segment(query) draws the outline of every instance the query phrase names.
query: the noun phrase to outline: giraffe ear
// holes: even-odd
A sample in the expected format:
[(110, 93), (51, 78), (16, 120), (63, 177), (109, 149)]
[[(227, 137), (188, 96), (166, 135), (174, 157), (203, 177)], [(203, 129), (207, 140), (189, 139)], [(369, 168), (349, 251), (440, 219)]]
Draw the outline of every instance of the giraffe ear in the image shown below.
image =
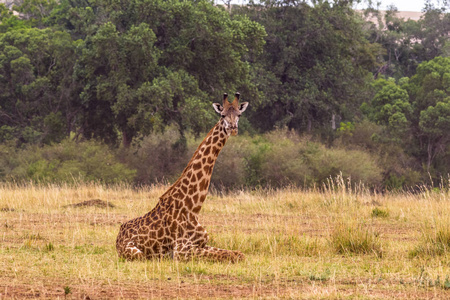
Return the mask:
[(216, 112), (220, 114), (223, 110), (223, 108), (220, 104), (216, 103), (213, 103), (213, 106)]
[(246, 109), (249, 103), (248, 102), (244, 102), (239, 105), (239, 109), (240, 113), (243, 113)]

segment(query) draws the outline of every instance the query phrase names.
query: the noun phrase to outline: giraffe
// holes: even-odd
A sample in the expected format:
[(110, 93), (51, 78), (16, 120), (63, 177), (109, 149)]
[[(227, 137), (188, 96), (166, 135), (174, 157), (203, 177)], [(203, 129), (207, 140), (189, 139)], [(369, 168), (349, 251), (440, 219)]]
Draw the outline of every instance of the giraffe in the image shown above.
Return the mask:
[(235, 262), (244, 259), (244, 255), (238, 251), (226, 250), (207, 246), (208, 238), (207, 230), (198, 222), (198, 216), (207, 194), (214, 165), (219, 154), (230, 135), (237, 136), (239, 116), (247, 109), (248, 102), (239, 103), (240, 94), (236, 93), (233, 103), (228, 102), (228, 96), (225, 92), (223, 99), (223, 105), (213, 103), (214, 110), (222, 116), (217, 124), (212, 128), (196, 150), (188, 164), (176, 182), (159, 198), (159, 202), (151, 211), (144, 215), (126, 222), (121, 225), (116, 242), (116, 247), (119, 257), (131, 260), (141, 260), (162, 257), (172, 257), (173, 259), (186, 260), (192, 257), (198, 257), (216, 261), (226, 261)]

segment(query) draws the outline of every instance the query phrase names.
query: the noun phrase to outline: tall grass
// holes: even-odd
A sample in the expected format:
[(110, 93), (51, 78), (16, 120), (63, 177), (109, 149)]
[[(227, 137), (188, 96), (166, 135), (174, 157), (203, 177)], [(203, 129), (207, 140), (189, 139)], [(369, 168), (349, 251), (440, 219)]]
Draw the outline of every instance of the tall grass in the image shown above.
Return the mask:
[(371, 228), (362, 224), (354, 224), (338, 223), (332, 233), (330, 239), (331, 246), (340, 254), (373, 254), (378, 257), (382, 257), (383, 251), (382, 246), (382, 242), (378, 233)]
[(422, 231), (422, 236), (419, 243), (410, 253), (410, 257), (423, 256), (437, 256), (448, 255), (450, 252), (450, 223), (447, 219), (446, 221), (441, 220), (435, 222), (432, 226), (428, 224), (425, 224)]
[[(115, 240), (121, 223), (144, 214), (154, 206), (168, 185), (160, 184), (137, 187), (124, 184), (108, 185), (93, 182), (72, 184), (0, 183), (0, 275), (0, 285), (12, 288), (26, 287), (44, 292), (60, 288), (60, 298), (64, 297), (64, 287), (70, 287), (70, 296), (79, 298), (105, 287), (117, 293), (109, 296), (113, 298), (121, 297), (120, 292), (135, 290), (141, 292), (135, 298), (152, 298), (149, 290), (169, 298), (232, 297), (236, 291), (243, 291), (237, 297), (339, 298), (351, 289), (352, 295), (363, 298), (370, 295), (369, 290), (382, 298), (409, 297), (426, 298), (424, 280), (441, 283), (433, 285), (435, 297), (444, 297), (446, 283), (445, 278), (450, 277), (450, 263), (448, 254), (449, 208), (450, 193), (448, 189), (423, 188), (414, 192), (373, 193), (362, 184), (355, 185), (340, 175), (330, 179), (325, 185), (307, 189), (300, 189), (294, 186), (284, 189), (264, 188), (259, 189), (212, 192), (208, 197), (198, 219), (206, 228), (210, 236), (210, 245), (226, 249), (241, 250), (246, 256), (246, 260), (236, 264), (226, 264), (195, 259), (187, 262), (168, 260), (153, 260), (141, 262), (120, 261), (115, 250)], [(67, 206), (91, 199), (100, 199), (112, 203), (116, 207), (79, 207)], [(375, 209), (390, 212), (386, 217), (374, 216)]]

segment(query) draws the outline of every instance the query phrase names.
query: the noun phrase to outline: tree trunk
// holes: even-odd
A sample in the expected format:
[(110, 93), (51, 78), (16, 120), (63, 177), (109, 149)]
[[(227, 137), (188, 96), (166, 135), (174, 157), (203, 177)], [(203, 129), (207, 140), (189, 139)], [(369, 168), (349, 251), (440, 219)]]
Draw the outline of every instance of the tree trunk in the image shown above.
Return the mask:
[(428, 156), (427, 161), (427, 172), (431, 171), (430, 170), (430, 168), (432, 160), (432, 144), (430, 140), (428, 141), (427, 152)]
[(311, 132), (312, 128), (312, 122), (310, 118), (308, 118), (307, 123), (307, 132)]
[(122, 144), (125, 148), (129, 148), (131, 144), (132, 140), (132, 138), (126, 131), (122, 131)]

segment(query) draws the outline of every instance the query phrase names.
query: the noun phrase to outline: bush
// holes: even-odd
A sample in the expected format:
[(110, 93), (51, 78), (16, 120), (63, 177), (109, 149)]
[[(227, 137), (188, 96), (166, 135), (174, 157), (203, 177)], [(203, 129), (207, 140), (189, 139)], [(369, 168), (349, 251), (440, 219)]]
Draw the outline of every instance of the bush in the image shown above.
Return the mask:
[(331, 177), (335, 177), (341, 174), (345, 178), (351, 178), (353, 183), (362, 182), (369, 186), (380, 186), (382, 179), (382, 170), (376, 163), (376, 157), (361, 150), (330, 149), (319, 143), (313, 142), (306, 137), (300, 137), (294, 132), (286, 130), (276, 130), (264, 135), (255, 137), (245, 136), (231, 137), (222, 151), (215, 167), (212, 182), (229, 188), (245, 186), (251, 187), (262, 186), (282, 187), (287, 185), (308, 187), (314, 184), (321, 184)]
[(371, 122), (367, 120), (364, 120), (355, 124), (351, 123), (342, 123), (345, 125), (340, 127), (337, 131), (338, 138), (334, 142), (335, 145), (341, 148), (364, 150), (374, 151), (379, 148), (380, 145), (377, 142), (377, 137), (382, 135), (383, 129), (381, 126)]
[(376, 163), (376, 159), (368, 153), (358, 150), (332, 149), (327, 149), (322, 145), (318, 146), (319, 150), (315, 155), (308, 155), (308, 159), (316, 182), (325, 182), (328, 177), (335, 177), (342, 172), (342, 176), (345, 178), (350, 178), (352, 182), (357, 183), (362, 182), (370, 186), (376, 186), (381, 183), (382, 175), (381, 177), (382, 170)]
[(133, 180), (135, 175), (135, 171), (130, 169), (123, 164), (119, 162), (114, 154), (106, 145), (93, 141), (87, 141), (78, 143), (68, 139), (59, 143), (42, 147), (34, 146), (29, 146), (20, 150), (5, 146), (0, 148), (0, 152), (8, 155), (1, 155), (0, 160), (0, 167), (3, 171), (2, 176), (2, 180), (12, 179), (18, 181), (26, 181), (31, 180), (39, 182), (72, 182), (76, 180), (87, 181), (100, 181), (106, 183), (114, 183)]
[(319, 143), (313, 142), (305, 138), (301, 138), (294, 133), (284, 130), (277, 130), (268, 134), (264, 135), (264, 142), (260, 142), (257, 148), (250, 152), (248, 158), (247, 173), (251, 183), (258, 179), (260, 184), (275, 186), (293, 185), (306, 187), (315, 184), (321, 184), (331, 177), (335, 177), (342, 173), (343, 178), (351, 178), (352, 182), (356, 183), (361, 182), (371, 186), (376, 186), (381, 183), (382, 175), (381, 177), (382, 170), (377, 166), (375, 157), (373, 157), (368, 153), (358, 150), (330, 149)]
[(236, 136), (238, 137), (233, 137), (228, 140), (225, 146), (220, 153), (219, 157), (215, 165), (211, 181), (216, 187), (237, 188), (241, 188), (246, 185), (248, 178), (246, 178), (245, 159), (247, 155), (253, 139), (248, 136)]
[(186, 166), (191, 156), (195, 151), (194, 146), (188, 146), (188, 150), (183, 146), (180, 145), (186, 142), (182, 141), (178, 131), (172, 128), (168, 128), (164, 133), (160, 134), (153, 133), (148, 136), (143, 138), (141, 142), (134, 145), (129, 149), (121, 149), (121, 153), (120, 157), (127, 162), (128, 166), (137, 171), (135, 183), (152, 183), (166, 180), (173, 182), (176, 180)]
[[(173, 128), (168, 128), (161, 134), (153, 133), (144, 138), (129, 149), (121, 149), (119, 156), (131, 167), (137, 171), (136, 179), (136, 183), (151, 183), (165, 181), (173, 182), (177, 180), (200, 144), (204, 137), (196, 138), (190, 136), (184, 141), (188, 147), (180, 147), (181, 139), (179, 132)], [(214, 168), (211, 183), (219, 187), (234, 188), (242, 187), (245, 183), (245, 170), (244, 158), (247, 152), (250, 137), (238, 136), (230, 139), (222, 150)]]
[(351, 127), (345, 124), (338, 131), (338, 138), (334, 141), (334, 145), (339, 149), (356, 150), (363, 151), (376, 159), (376, 164), (383, 170), (382, 181), (384, 188), (391, 190), (396, 190), (417, 185), (422, 180), (419, 172), (412, 170), (420, 168), (412, 157), (406, 153), (406, 149), (399, 144), (399, 142), (388, 135), (384, 127), (373, 123), (367, 120), (364, 120)]
[(278, 130), (265, 135), (270, 146), (270, 151), (264, 152), (265, 156), (262, 160), (261, 172), (260, 177), (264, 183), (273, 186), (295, 185), (296, 186), (308, 186), (315, 181), (312, 175), (312, 171), (306, 162), (304, 154), (306, 149), (313, 145), (305, 139), (301, 140), (295, 133), (283, 130)]
[[(136, 142), (129, 148), (121, 148), (117, 151), (113, 151), (106, 146), (92, 141), (78, 143), (68, 140), (55, 144), (41, 147), (29, 146), (22, 150), (18, 150), (12, 145), (0, 145), (0, 179), (33, 180), (45, 182), (83, 180), (100, 180), (107, 183), (133, 180), (137, 184), (146, 184), (163, 181), (174, 182), (180, 175), (203, 138), (196, 138), (189, 136), (184, 140), (176, 129), (169, 128), (162, 134), (154, 133)], [(267, 134), (256, 136), (240, 135), (236, 137), (231, 137), (223, 149), (216, 163), (211, 181), (215, 186), (227, 188), (257, 187), (262, 186), (282, 187), (287, 185), (309, 187), (315, 184), (320, 185), (330, 178), (340, 175), (345, 178), (351, 178), (351, 182), (357, 184), (361, 181), (369, 186), (379, 186), (382, 181), (382, 170), (377, 164), (376, 156), (362, 150), (338, 148), (328, 148), (321, 144), (287, 130), (276, 130)]]

